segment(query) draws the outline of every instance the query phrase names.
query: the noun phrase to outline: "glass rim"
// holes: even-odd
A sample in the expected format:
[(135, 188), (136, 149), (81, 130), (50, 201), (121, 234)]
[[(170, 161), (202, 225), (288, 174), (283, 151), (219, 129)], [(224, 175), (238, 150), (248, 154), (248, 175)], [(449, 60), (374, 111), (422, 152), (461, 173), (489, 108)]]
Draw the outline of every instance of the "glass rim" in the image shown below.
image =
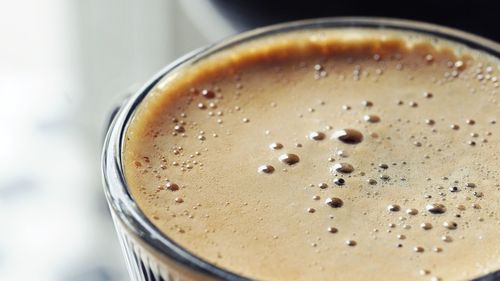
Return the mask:
[[(120, 221), (130, 231), (144, 243), (154, 248), (158, 253), (191, 270), (210, 278), (226, 280), (253, 280), (219, 267), (190, 252), (158, 229), (144, 214), (137, 205), (129, 192), (123, 172), (122, 159), (122, 151), (124, 136), (131, 118), (142, 101), (153, 88), (166, 76), (182, 66), (195, 63), (200, 60), (237, 45), (256, 39), (280, 33), (285, 33), (301, 30), (355, 28), (365, 28), (413, 32), (454, 42), (464, 45), (472, 49), (482, 51), (500, 59), (500, 44), (493, 41), (479, 36), (455, 29), (433, 24), (409, 20), (372, 17), (331, 17), (288, 22), (255, 29), (232, 36), (215, 43), (190, 52), (171, 63), (161, 70), (138, 91), (121, 105), (114, 114), (106, 135), (102, 155), (102, 175), (105, 193), (109, 206)], [(500, 277), (500, 270), (499, 270), (474, 280), (492, 280), (496, 277)]]

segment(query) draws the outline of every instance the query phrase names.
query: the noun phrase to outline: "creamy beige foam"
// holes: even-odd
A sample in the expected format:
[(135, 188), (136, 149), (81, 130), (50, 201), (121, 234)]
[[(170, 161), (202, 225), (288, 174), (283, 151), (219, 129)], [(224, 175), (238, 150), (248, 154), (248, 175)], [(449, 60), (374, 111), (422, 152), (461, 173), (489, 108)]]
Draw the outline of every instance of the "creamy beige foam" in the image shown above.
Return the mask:
[(142, 210), (160, 230), (191, 252), (226, 269), (248, 277), (266, 280), (431, 280), (465, 280), (500, 269), (500, 148), (498, 86), (499, 60), (461, 47), (419, 36), (371, 30), (301, 32), (266, 38), (236, 47), (184, 68), (158, 85), (140, 107), (128, 129), (124, 149), (125, 174), (133, 196)]

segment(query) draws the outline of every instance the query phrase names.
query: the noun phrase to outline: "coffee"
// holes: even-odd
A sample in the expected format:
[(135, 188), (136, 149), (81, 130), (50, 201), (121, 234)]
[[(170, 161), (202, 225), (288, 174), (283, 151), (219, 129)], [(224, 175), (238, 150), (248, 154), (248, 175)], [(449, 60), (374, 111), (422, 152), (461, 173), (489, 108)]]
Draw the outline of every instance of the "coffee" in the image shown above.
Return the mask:
[(126, 132), (123, 156), (125, 174), (132, 196), (146, 216), (166, 235), (192, 253), (228, 271), (261, 280), (462, 280), (483, 275), (500, 269), (500, 215), (497, 210), (500, 199), (500, 139), (497, 122), (500, 118), (497, 77), (500, 65), (498, 59), (462, 46), (416, 34), (363, 29), (300, 31), (267, 37), (237, 46), (180, 69), (156, 86), (138, 108)]

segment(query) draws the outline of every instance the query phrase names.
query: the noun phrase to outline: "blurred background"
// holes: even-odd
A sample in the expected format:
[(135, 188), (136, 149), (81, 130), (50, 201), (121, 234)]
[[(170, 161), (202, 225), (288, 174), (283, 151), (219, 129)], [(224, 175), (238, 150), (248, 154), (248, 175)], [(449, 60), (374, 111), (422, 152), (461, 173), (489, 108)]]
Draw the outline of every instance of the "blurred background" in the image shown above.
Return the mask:
[(288, 20), (321, 16), (360, 15), (385, 16), (423, 20), (455, 27), (499, 41), (498, 5), (494, 1), (468, 6), (471, 1), (417, 1), (413, 4), (405, 2), (403, 9), (394, 4), (382, 5), (378, 0), (367, 4), (357, 1), (305, 1), (175, 0), (109, 0), (103, 1), (91, 0), (0, 1), (0, 160), (0, 280), (79, 281), (129, 280), (103, 194), (100, 175), (100, 153), (109, 113), (124, 96), (134, 91), (157, 71), (182, 54), (235, 33), (255, 27)]

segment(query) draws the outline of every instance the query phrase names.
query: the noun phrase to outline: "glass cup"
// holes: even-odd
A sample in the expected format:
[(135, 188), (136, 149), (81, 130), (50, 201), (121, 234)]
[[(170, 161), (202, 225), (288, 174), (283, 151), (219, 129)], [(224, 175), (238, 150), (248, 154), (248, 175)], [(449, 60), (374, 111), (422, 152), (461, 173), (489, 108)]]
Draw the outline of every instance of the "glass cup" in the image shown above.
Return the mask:
[[(131, 279), (135, 281), (206, 280), (250, 280), (250, 279), (228, 271), (210, 263), (188, 251), (157, 229), (138, 207), (130, 193), (123, 175), (122, 158), (123, 138), (129, 122), (135, 111), (145, 97), (155, 85), (176, 73), (178, 69), (192, 66), (205, 59), (217, 53), (250, 41), (278, 34), (302, 30), (361, 28), (394, 31), (405, 31), (422, 34), (442, 40), (449, 40), (500, 58), (500, 48), (499, 44), (477, 36), (456, 30), (435, 25), (411, 21), (376, 18), (325, 18), (286, 23), (258, 29), (240, 34), (204, 48), (192, 52), (178, 59), (163, 69), (148, 82), (134, 95), (127, 100), (115, 111), (105, 140), (102, 158), (102, 169), (105, 192), (127, 265)], [(500, 270), (477, 279), (482, 281), (495, 280), (500, 280)]]

